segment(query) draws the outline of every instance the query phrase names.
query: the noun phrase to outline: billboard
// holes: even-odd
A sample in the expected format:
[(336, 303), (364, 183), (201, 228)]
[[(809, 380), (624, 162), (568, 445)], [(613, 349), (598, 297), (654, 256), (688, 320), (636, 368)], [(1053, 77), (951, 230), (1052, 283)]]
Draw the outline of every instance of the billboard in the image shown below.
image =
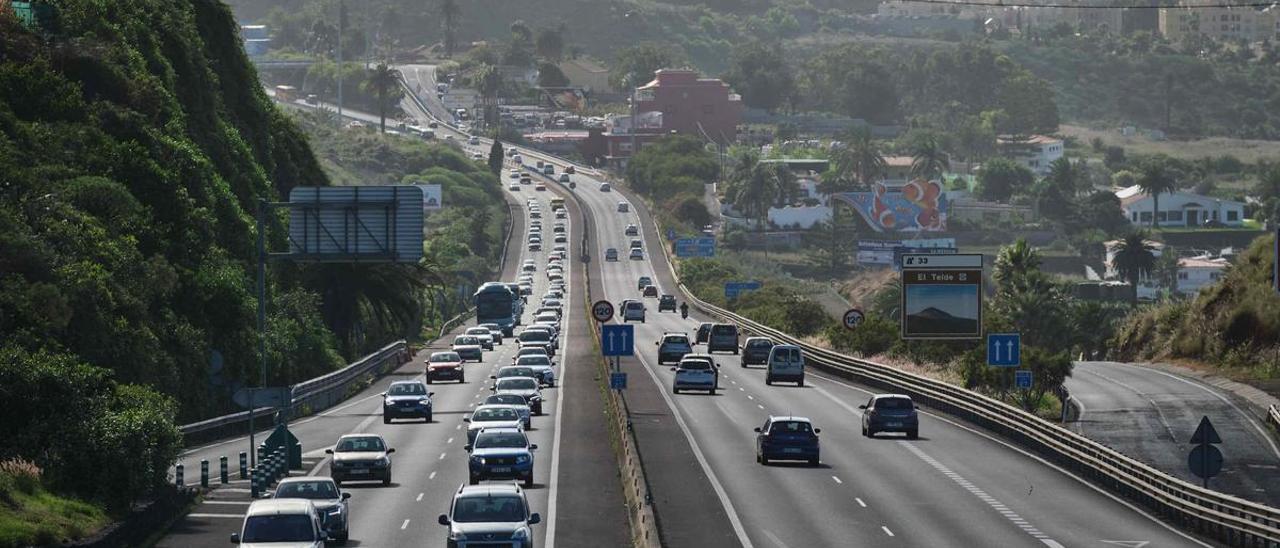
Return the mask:
[(905, 253), (955, 253), (957, 247), (955, 238), (936, 238), (932, 239), (884, 240), (859, 240), (855, 258), (858, 264), (864, 264), (899, 265), (898, 255)]
[(423, 256), (424, 206), (423, 189), (413, 185), (390, 186), (295, 187), (289, 193), (289, 259), (297, 261), (340, 262), (384, 262), (415, 263)]
[(875, 184), (871, 192), (854, 192), (840, 193), (832, 196), (849, 205), (863, 217), (871, 228), (879, 232), (937, 232), (946, 230), (946, 198), (943, 187), (937, 182), (918, 179), (907, 183), (899, 189), (891, 189), (882, 183)]
[(907, 339), (981, 339), (982, 285), (982, 270), (983, 256), (979, 254), (949, 255), (911, 254), (902, 256), (902, 338)]
[(424, 197), (423, 202), (423, 209), (425, 213), (433, 210), (438, 210), (442, 208), (442, 187), (438, 184), (418, 184), (417, 186), (422, 189)]

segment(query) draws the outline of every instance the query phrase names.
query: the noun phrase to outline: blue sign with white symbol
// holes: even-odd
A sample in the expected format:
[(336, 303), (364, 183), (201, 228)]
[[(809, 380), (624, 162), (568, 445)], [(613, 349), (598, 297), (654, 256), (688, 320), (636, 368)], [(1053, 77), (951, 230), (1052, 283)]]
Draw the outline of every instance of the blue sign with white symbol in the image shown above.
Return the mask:
[(744, 282), (726, 282), (724, 286), (724, 292), (726, 299), (732, 299), (738, 297), (742, 291), (751, 291), (760, 289), (763, 284), (759, 281), (748, 281)]
[(673, 248), (677, 257), (713, 257), (715, 254), (715, 238), (683, 238), (675, 240)]
[(619, 372), (620, 373), (611, 373), (610, 378), (610, 388), (614, 390), (625, 390), (627, 387), (627, 374)]
[(604, 356), (634, 356), (634, 326), (628, 324), (614, 325), (601, 325), (601, 346)]
[(1033, 382), (1033, 374), (1031, 370), (1017, 370), (1015, 373), (1015, 385), (1017, 389), (1027, 390), (1031, 389)]
[(1020, 365), (1020, 333), (993, 333), (987, 335), (987, 362), (989, 366), (998, 367), (1016, 367)]
[(668, 228), (666, 231), (666, 237), (668, 241), (675, 240), (677, 234), (674, 228)]

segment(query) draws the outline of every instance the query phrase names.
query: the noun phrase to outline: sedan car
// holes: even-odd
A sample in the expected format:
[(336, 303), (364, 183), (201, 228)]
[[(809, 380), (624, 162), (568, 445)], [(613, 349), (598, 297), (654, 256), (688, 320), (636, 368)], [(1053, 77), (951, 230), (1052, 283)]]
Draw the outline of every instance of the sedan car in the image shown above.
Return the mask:
[(625, 235), (630, 236), (636, 236), (639, 234), (638, 227), (634, 224), (628, 224), (625, 229)]
[(818, 466), (820, 458), (819, 435), (821, 429), (813, 427), (809, 418), (792, 416), (770, 416), (761, 427), (756, 427), (756, 462), (767, 466), (771, 460), (796, 460), (805, 461), (812, 466)]
[(916, 439), (918, 435), (918, 419), (917, 408), (909, 396), (900, 394), (883, 394), (872, 396), (867, 404), (858, 406), (864, 411), (862, 421), (862, 435), (872, 437), (881, 432), (905, 432), (908, 439)]
[(321, 517), (322, 526), (329, 537), (339, 542), (346, 542), (349, 537), (349, 501), (351, 494), (342, 491), (333, 479), (319, 476), (304, 476), (281, 479), (272, 496), (275, 499), (309, 499)]
[(643, 290), (644, 288), (653, 284), (651, 276), (640, 276), (637, 280), (637, 290)]
[(522, 428), (523, 422), (517, 410), (511, 406), (505, 405), (483, 405), (476, 408), (472, 415), (463, 419), (468, 425), (467, 429), (468, 443), (473, 442), (477, 434), (484, 428)]
[(644, 253), (642, 249), (636, 248), (630, 249), (629, 260), (644, 260)]
[(396, 381), (391, 384), (386, 392), (381, 393), (384, 398), (382, 411), (384, 424), (389, 424), (394, 418), (424, 418), (429, 424), (432, 420), (433, 409), (431, 397), (434, 393), (428, 391), (426, 386), (420, 381)]
[(511, 394), (492, 394), (484, 399), (482, 405), (506, 405), (516, 409), (520, 416), (525, 429), (531, 428), (532, 413), (526, 401), (522, 396)]
[(605, 257), (606, 261), (618, 261), (619, 259), (618, 250), (615, 248), (608, 248), (605, 252)]
[(659, 364), (673, 363), (677, 363), (686, 355), (693, 351), (687, 335), (683, 333), (666, 333), (660, 342), (656, 343), (658, 347), (657, 359)]
[(495, 380), (494, 394), (512, 394), (524, 396), (534, 415), (543, 415), (543, 405), (539, 381), (534, 377), (508, 377)]
[(462, 358), (457, 352), (449, 351), (433, 352), (428, 359), (425, 375), (425, 380), (428, 384), (440, 380), (455, 380), (461, 383), (465, 383), (465, 375)]
[(473, 442), (464, 447), (469, 453), (469, 483), (473, 485), (488, 479), (515, 479), (522, 480), (526, 488), (532, 487), (534, 462), (533, 453), (538, 447), (530, 443), (523, 430), (504, 428), (485, 428), (477, 434)]
[(553, 387), (556, 379), (554, 368), (555, 363), (551, 361), (549, 357), (545, 355), (527, 355), (516, 359), (516, 365), (534, 369), (535, 376), (542, 385)]
[(495, 323), (482, 323), (477, 326), (488, 329), (495, 343), (500, 345), (503, 344), (504, 338), (503, 332), (500, 326)]
[(473, 360), (477, 362), (481, 362), (483, 358), (483, 348), (480, 341), (477, 337), (465, 334), (456, 336), (453, 341), (451, 349), (463, 360)]
[(392, 477), (392, 463), (389, 455), (395, 452), (395, 448), (389, 448), (381, 436), (373, 434), (350, 434), (342, 436), (334, 447), (325, 451), (332, 456), (331, 475), (336, 484), (340, 486), (345, 481), (382, 481), (383, 485), (390, 485)]
[(466, 329), (464, 334), (476, 337), (480, 344), (483, 350), (493, 350), (495, 343), (491, 334), (488, 329), (481, 327), (475, 327)]
[(701, 354), (686, 354), (675, 368), (675, 374), (673, 382), (673, 392), (677, 394), (682, 390), (704, 390), (713, 395), (718, 388), (718, 366), (709, 355)]
[(665, 310), (670, 310), (671, 312), (675, 312), (677, 308), (677, 303), (675, 297), (669, 294), (664, 294), (659, 297), (658, 311), (661, 312)]
[(658, 297), (658, 290), (656, 286), (651, 285), (645, 287), (642, 293), (644, 297), (651, 297), (655, 298)]
[(766, 364), (769, 356), (770, 351), (774, 345), (773, 341), (766, 337), (750, 337), (744, 342), (741, 355), (741, 366), (746, 367), (749, 365), (759, 365)]

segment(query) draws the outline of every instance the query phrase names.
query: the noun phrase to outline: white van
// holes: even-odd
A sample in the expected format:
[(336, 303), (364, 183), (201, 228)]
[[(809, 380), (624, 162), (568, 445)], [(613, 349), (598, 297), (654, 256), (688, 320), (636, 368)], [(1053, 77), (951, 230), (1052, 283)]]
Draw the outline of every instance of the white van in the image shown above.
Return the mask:
[(795, 382), (799, 387), (804, 385), (804, 359), (802, 350), (798, 347), (793, 345), (776, 345), (771, 348), (767, 361), (766, 384), (770, 385), (777, 381), (786, 382)]
[(328, 537), (313, 503), (307, 499), (287, 498), (289, 499), (270, 499), (253, 501), (246, 512), (240, 533), (231, 533), (230, 543), (242, 546), (278, 545), (293, 548), (323, 548)]

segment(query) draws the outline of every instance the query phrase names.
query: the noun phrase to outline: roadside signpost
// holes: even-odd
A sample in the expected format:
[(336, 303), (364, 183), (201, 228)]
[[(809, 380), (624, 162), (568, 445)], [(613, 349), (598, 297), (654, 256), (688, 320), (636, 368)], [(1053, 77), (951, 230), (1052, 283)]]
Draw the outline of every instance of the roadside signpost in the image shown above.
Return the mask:
[(601, 347), (603, 356), (612, 359), (613, 371), (610, 376), (610, 388), (616, 390), (624, 390), (626, 386), (626, 374), (620, 371), (620, 356), (634, 356), (634, 326), (629, 324), (601, 324)]
[(615, 310), (613, 304), (605, 300), (601, 300), (594, 303), (591, 308), (593, 317), (597, 322), (604, 323), (613, 318)]
[(677, 234), (674, 228), (668, 228), (666, 231), (666, 237), (668, 241), (672, 241), (676, 239)]
[(988, 333), (987, 338), (987, 365), (994, 367), (1017, 367), (1021, 365), (1020, 356), (1020, 333)]
[(1214, 444), (1221, 444), (1222, 440), (1207, 416), (1203, 416), (1189, 443), (1196, 445), (1188, 455), (1188, 464), (1191, 472), (1202, 479), (1204, 488), (1208, 488), (1208, 480), (1221, 472), (1224, 460), (1222, 453)]
[(291, 389), (287, 387), (245, 387), (236, 391), (233, 396), (233, 401), (242, 408), (251, 409), (258, 407), (283, 407), (291, 403)]
[(610, 374), (610, 388), (614, 390), (625, 390), (627, 386), (627, 373), (616, 372)]
[(982, 285), (983, 256), (979, 254), (902, 254), (902, 315), (902, 339), (981, 339)]
[(747, 281), (745, 282), (726, 282), (724, 285), (724, 292), (726, 299), (732, 299), (736, 298), (744, 291), (753, 291), (762, 288), (762, 282), (758, 281)]
[(1017, 370), (1015, 373), (1015, 387), (1021, 390), (1031, 390), (1033, 383), (1033, 372), (1030, 370)]
[(854, 308), (845, 312), (842, 319), (843, 326), (847, 329), (852, 330), (856, 329), (866, 318), (861, 310)]
[(684, 238), (676, 239), (673, 244), (673, 249), (677, 257), (711, 257), (715, 256), (715, 238)]

